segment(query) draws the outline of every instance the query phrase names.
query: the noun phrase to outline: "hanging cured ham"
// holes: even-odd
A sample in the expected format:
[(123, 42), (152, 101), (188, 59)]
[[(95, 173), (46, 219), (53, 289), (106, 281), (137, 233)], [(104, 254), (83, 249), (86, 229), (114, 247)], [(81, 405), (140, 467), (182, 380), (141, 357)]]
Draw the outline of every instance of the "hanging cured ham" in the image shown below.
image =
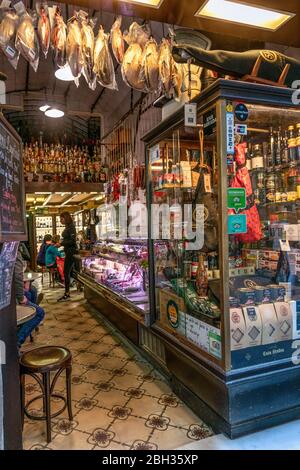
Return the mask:
[(164, 92), (169, 96), (172, 88), (172, 84), (173, 64), (174, 60), (173, 60), (170, 42), (164, 38), (161, 44), (159, 54), (159, 70), (160, 78), (163, 88)]
[(145, 81), (146, 87), (148, 91), (154, 91), (158, 89), (159, 85), (159, 54), (157, 44), (155, 40), (152, 37), (145, 46), (143, 54), (141, 70), (141, 78)]
[(95, 41), (93, 29), (94, 24), (86, 18), (84, 18), (81, 23), (82, 47), (83, 58), (84, 60), (83, 74), (89, 86), (93, 91), (96, 87), (96, 75), (94, 71), (94, 45)]
[(125, 54), (122, 65), (122, 75), (124, 80), (127, 85), (137, 90), (141, 91), (145, 91), (146, 87), (145, 81), (143, 79), (141, 73), (142, 64), (143, 56), (143, 51), (140, 45), (135, 43), (130, 45)]
[(66, 49), (67, 35), (66, 33), (67, 29), (62, 16), (59, 8), (57, 6), (54, 18), (54, 25), (51, 36), (52, 45), (54, 50), (54, 61), (57, 67), (64, 67), (67, 62)]
[(50, 22), (49, 20), (47, 7), (45, 5), (41, 4), (39, 7), (37, 4), (38, 15), (39, 13), (38, 28), (38, 35), (40, 46), (41, 49), (45, 56), (46, 58), (48, 53), (50, 42), (50, 33), (51, 35), (50, 26)]
[(115, 76), (115, 72), (111, 55), (109, 50), (108, 43), (109, 35), (105, 33), (102, 26), (101, 26), (96, 40), (94, 54), (94, 72), (96, 73), (97, 81), (104, 87), (117, 90), (117, 86)]
[(34, 28), (33, 19), (25, 10), (20, 19), (20, 22), (17, 29), (16, 36), (16, 47), (20, 53), (30, 64), (35, 71), (37, 70), (39, 62), (39, 44), (37, 36)]
[(79, 22), (75, 16), (74, 18), (70, 19), (68, 23), (68, 30), (66, 47), (67, 59), (68, 64), (75, 79), (79, 78), (82, 72), (84, 64), (84, 61), (82, 47), (82, 39), (80, 26)]
[[(252, 243), (261, 240), (262, 235), (260, 219), (257, 207), (254, 201), (254, 197), (251, 180), (246, 164), (246, 150), (247, 144), (244, 142), (235, 146), (235, 160), (237, 168), (236, 174), (232, 181), (231, 186), (233, 188), (245, 188), (246, 194), (247, 208), (238, 214), (247, 214), (247, 233), (243, 234), (237, 235), (238, 240), (244, 243)], [(229, 211), (229, 214), (235, 214), (235, 211)]]
[(12, 10), (7, 10), (4, 14), (2, 21), (0, 25), (0, 46), (3, 52), (14, 68), (16, 68), (18, 63), (19, 57), (19, 53), (15, 46), (15, 40), (17, 27), (19, 19), (16, 13)]
[(123, 35), (121, 29), (122, 17), (118, 16), (111, 29), (111, 43), (114, 56), (116, 58), (117, 62), (121, 64), (123, 61), (125, 48)]

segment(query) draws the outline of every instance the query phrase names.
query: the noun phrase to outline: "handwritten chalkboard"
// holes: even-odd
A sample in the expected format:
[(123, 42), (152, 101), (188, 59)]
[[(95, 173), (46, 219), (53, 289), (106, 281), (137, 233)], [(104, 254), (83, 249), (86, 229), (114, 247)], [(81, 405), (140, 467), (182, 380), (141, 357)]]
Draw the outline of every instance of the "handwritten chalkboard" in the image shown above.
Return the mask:
[(23, 169), (22, 156), (22, 145), (20, 137), (5, 119), (0, 114), (0, 241), (18, 241), (27, 239), (25, 214), (24, 195)]

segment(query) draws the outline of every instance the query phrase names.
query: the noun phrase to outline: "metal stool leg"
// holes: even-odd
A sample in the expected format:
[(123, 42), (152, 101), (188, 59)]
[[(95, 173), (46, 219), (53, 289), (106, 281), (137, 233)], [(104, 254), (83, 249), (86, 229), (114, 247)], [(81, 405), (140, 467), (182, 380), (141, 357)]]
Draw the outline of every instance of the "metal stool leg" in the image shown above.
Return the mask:
[(48, 372), (43, 374), (43, 381), (45, 385), (45, 389), (44, 392), (45, 396), (46, 414), (47, 437), (47, 443), (51, 443), (51, 406), (50, 385), (50, 372)]
[(67, 397), (67, 401), (69, 420), (72, 421), (73, 419), (72, 407), (71, 394), (71, 379), (72, 367), (68, 367), (67, 369), (66, 367), (66, 381)]
[(25, 397), (25, 375), (23, 374), (21, 374), (20, 379), (20, 389), (21, 407), (21, 418), (22, 430), (24, 426), (24, 421)]

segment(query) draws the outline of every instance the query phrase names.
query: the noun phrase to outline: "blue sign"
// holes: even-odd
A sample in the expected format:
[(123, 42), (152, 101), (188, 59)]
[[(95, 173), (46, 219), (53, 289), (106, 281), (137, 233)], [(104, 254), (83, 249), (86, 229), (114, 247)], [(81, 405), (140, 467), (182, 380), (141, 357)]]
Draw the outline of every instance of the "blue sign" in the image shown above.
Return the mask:
[(300, 364), (300, 340), (288, 340), (266, 345), (262, 345), (254, 347), (233, 351), (231, 353), (232, 370), (261, 364), (270, 363), (285, 359), (290, 359), (290, 363), (295, 366)]
[(249, 113), (248, 109), (246, 105), (242, 103), (239, 103), (235, 108), (235, 116), (238, 121), (243, 122), (247, 120), (249, 115)]
[(247, 218), (246, 214), (238, 214), (236, 215), (229, 215), (228, 218), (228, 233), (229, 235), (233, 235), (247, 233)]

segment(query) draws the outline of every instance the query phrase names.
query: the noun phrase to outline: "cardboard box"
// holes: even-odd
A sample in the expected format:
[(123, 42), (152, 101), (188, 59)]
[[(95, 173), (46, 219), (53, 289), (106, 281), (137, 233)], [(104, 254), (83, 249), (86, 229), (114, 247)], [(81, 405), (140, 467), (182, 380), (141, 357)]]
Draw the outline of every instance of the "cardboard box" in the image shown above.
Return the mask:
[(251, 306), (249, 307), (244, 307), (243, 310), (246, 327), (246, 335), (247, 347), (252, 347), (256, 346), (261, 345), (262, 341), (262, 322), (258, 307)]
[(184, 300), (175, 293), (170, 289), (159, 290), (160, 317), (160, 320), (164, 325), (185, 336), (186, 334), (186, 308)]
[(231, 340), (231, 350), (237, 350), (242, 349), (247, 347), (246, 334), (246, 327), (245, 320), (243, 312), (241, 308), (232, 308), (230, 310)]
[(259, 312), (261, 316), (262, 324), (262, 344), (270, 344), (275, 342), (279, 340), (279, 324), (274, 305), (272, 302), (268, 304), (264, 304), (259, 306)]
[(292, 318), (292, 314), (289, 303), (287, 302), (276, 302), (274, 305), (278, 320), (279, 326), (278, 334), (279, 336), (279, 341), (284, 341), (293, 339), (292, 338), (293, 333)]

